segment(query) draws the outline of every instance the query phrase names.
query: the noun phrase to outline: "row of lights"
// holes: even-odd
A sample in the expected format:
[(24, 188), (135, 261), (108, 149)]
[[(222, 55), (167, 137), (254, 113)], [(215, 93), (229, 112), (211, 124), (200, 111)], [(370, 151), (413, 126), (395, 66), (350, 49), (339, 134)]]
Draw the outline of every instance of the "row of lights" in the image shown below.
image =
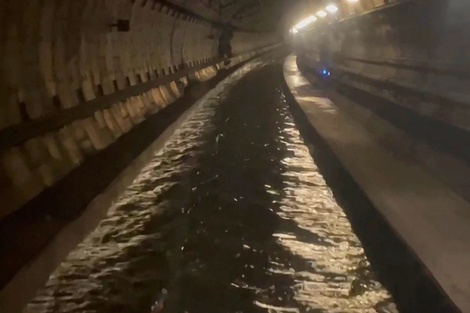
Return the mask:
[[(312, 15), (306, 18), (295, 25), (290, 31), (292, 33), (298, 33), (301, 29), (318, 20), (317, 16), (321, 18), (327, 17), (328, 13), (334, 14), (339, 10), (337, 6), (333, 4), (328, 4), (324, 9), (317, 11), (315, 15)], [(358, 2), (360, 0), (346, 0), (347, 2), (352, 3)]]

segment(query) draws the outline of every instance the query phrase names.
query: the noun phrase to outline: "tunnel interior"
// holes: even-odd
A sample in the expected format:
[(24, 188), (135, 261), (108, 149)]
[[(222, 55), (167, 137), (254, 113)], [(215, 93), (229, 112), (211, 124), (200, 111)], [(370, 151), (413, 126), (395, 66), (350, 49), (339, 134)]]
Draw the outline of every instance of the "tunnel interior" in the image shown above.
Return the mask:
[[(1, 5), (0, 136), (0, 313), (103, 312), (464, 312), (470, 309), (470, 255), (469, 130), (470, 3), (463, 0), (84, 0), (5, 0)], [(373, 143), (402, 167), (403, 184), (379, 185), (391, 177), (393, 164), (385, 162), (374, 168), (376, 183), (365, 184), (364, 175), (345, 161), (319, 123), (315, 124), (303, 107), (301, 101), (333, 107), (366, 132)], [(340, 142), (353, 160), (355, 151), (368, 149), (344, 136)], [(400, 224), (398, 217), (413, 222), (416, 236), (406, 236), (412, 230)], [(356, 162), (374, 166), (373, 156)], [(387, 214), (387, 209), (396, 209), (395, 220)]]

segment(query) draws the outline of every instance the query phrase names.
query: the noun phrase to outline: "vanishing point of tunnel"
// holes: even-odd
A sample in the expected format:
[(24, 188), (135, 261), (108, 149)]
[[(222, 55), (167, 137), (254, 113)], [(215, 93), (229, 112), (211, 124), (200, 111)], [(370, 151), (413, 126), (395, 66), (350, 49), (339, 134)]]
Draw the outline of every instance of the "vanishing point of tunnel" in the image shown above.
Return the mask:
[(0, 97), (0, 313), (308, 313), (470, 313), (470, 92), (470, 1), (464, 0), (4, 0), (0, 5)]

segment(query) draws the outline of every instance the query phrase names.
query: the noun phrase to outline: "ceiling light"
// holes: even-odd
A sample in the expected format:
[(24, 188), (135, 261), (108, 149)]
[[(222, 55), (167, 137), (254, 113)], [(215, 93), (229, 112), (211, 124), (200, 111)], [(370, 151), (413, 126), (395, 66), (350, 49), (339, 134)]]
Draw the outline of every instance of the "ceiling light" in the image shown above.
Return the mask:
[(338, 11), (338, 7), (335, 5), (331, 4), (325, 7), (326, 11), (331, 12), (329, 13), (334, 13)]
[(294, 28), (298, 30), (299, 30), (316, 21), (318, 19), (314, 16), (310, 16), (305, 19), (299, 22)]
[(315, 14), (320, 17), (324, 17), (328, 14), (324, 11), (322, 10), (319, 11)]

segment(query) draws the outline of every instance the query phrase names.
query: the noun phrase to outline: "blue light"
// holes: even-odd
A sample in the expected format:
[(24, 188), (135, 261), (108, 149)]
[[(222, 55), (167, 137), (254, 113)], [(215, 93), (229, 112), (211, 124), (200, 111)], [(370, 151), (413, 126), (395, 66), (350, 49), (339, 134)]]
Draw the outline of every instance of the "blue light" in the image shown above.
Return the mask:
[(331, 76), (331, 72), (326, 69), (324, 69), (320, 71), (320, 74), (323, 76)]

